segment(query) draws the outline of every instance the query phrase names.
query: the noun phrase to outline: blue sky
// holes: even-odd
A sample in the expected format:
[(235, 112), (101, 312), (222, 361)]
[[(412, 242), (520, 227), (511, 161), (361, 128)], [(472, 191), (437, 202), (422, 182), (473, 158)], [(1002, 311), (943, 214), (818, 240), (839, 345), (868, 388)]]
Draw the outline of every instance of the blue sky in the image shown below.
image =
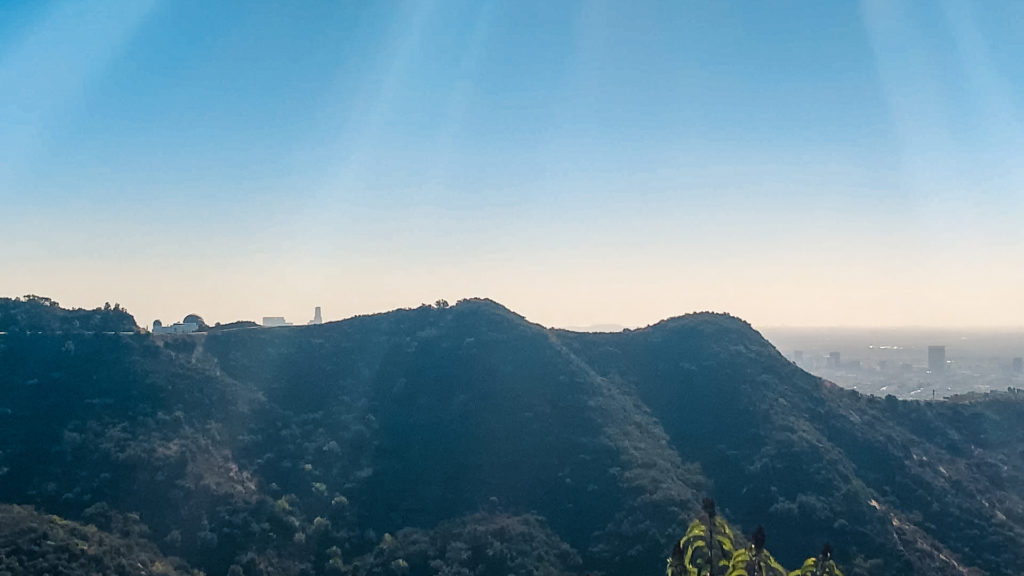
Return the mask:
[(8, 240), (0, 251), (0, 294), (40, 293), (79, 307), (120, 300), (146, 324), (197, 312), (218, 322), (280, 314), (300, 322), (319, 304), (332, 319), (446, 298), (490, 296), (546, 325), (641, 324), (697, 309), (729, 310), (759, 325), (1024, 325), (1024, 232), (1021, 108), (1024, 91), (1024, 5), (1012, 2), (549, 2), (206, 2), (134, 0), (97, 2), (0, 2), (0, 226)]

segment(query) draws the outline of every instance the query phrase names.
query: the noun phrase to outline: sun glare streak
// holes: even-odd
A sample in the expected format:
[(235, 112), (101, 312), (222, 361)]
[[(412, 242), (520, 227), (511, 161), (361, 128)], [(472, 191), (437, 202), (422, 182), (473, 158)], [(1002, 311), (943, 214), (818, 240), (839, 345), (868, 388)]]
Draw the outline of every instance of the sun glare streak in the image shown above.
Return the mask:
[[(1020, 235), (1004, 216), (1007, 208), (1018, 208), (1021, 201), (1012, 187), (1019, 181), (1019, 169), (1000, 156), (1016, 147), (1005, 139), (1016, 139), (1014, 111), (999, 74), (988, 57), (985, 43), (967, 6), (955, 2), (916, 6), (880, 0), (862, 0), (861, 13), (889, 111), (890, 122), (901, 149), (902, 178), (894, 192), (910, 199), (908, 214), (932, 247), (921, 260), (928, 260), (936, 254), (967, 245), (977, 249), (985, 233), (1008, 238)], [(966, 110), (958, 110), (959, 100), (971, 100)], [(926, 25), (934, 19), (947, 26)], [(949, 44), (950, 52), (939, 49)], [(974, 125), (980, 123), (980, 135)]]
[[(338, 120), (339, 131), (328, 142), (325, 157), (328, 163), (314, 179), (317, 183), (293, 196), (289, 219), (290, 243), (295, 246), (330, 245), (334, 252), (341, 252), (346, 241), (362, 234), (381, 233), (366, 229), (367, 222), (376, 221), (371, 205), (375, 200), (375, 191), (366, 187), (373, 170), (379, 168), (375, 160), (380, 151), (379, 138), (393, 112), (393, 107), (421, 43), (436, 3), (428, 1), (400, 5), (385, 27), (387, 33), (377, 42), (373, 64), (368, 71), (361, 71), (347, 63), (334, 72), (336, 79), (322, 114), (326, 117)], [(344, 255), (340, 253), (334, 257), (344, 259)]]
[(48, 135), (56, 130), (61, 117), (67, 114), (93, 78), (101, 72), (109, 61), (121, 51), (138, 27), (157, 5), (158, 0), (122, 0), (110, 2), (61, 2), (49, 9), (30, 32), (6, 54), (0, 54), (0, 117), (6, 119), (0, 137), (0, 187), (11, 191), (10, 180), (20, 175), (36, 154), (46, 146)]
[(941, 64), (928, 52), (924, 33), (907, 12), (908, 8), (898, 3), (884, 0), (861, 0), (861, 13), (889, 110), (891, 123), (902, 148), (901, 158), (905, 192), (924, 202), (942, 192), (932, 187), (936, 165), (949, 167), (945, 162), (951, 160), (953, 144), (947, 119), (945, 97), (948, 88), (942, 85), (935, 68)]
[[(1022, 126), (1017, 108), (1012, 99), (1010, 85), (993, 61), (988, 40), (979, 28), (971, 4), (962, 1), (944, 0), (942, 5), (947, 23), (950, 28), (960, 61), (960, 71), (969, 80), (963, 84), (972, 99), (987, 146), (983, 154), (982, 168), (992, 173), (988, 179), (998, 187), (1020, 182), (1024, 175), (1024, 171), (1020, 168), (1016, 152), (1023, 143), (1019, 135)], [(1020, 208), (1024, 203), (1019, 194), (1009, 194), (1005, 201), (1015, 201)], [(979, 193), (986, 194), (986, 190), (980, 188)]]
[(465, 42), (462, 56), (457, 67), (458, 73), (449, 91), (447, 107), (444, 114), (445, 122), (437, 139), (434, 167), (429, 181), (446, 185), (451, 177), (453, 155), (457, 147), (457, 134), (464, 121), (465, 115), (474, 93), (476, 72), (485, 49), (485, 44), (491, 32), (497, 9), (497, 3), (493, 0), (488, 0), (477, 5), (471, 33)]
[(970, 3), (951, 0), (943, 0), (942, 5), (943, 11), (961, 60), (961, 70), (968, 80), (965, 86), (976, 100), (977, 109), (984, 111), (983, 121), (990, 132), (998, 132), (1009, 126), (1015, 128), (1020, 126), (1019, 118), (1010, 94), (1011, 90), (1005, 78), (993, 64), (988, 41), (979, 29)]
[(401, 90), (404, 77), (408, 75), (412, 61), (421, 43), (430, 17), (434, 11), (434, 2), (419, 2), (396, 17), (384, 46), (379, 53), (378, 68), (383, 73), (360, 79), (363, 85), (357, 88), (340, 82), (338, 90), (357, 94), (356, 103), (344, 112), (347, 119), (343, 132), (337, 136), (337, 145), (341, 155), (337, 167), (330, 171), (327, 178), (328, 190), (323, 191), (323, 196), (334, 195), (339, 188), (343, 189), (358, 182), (364, 166), (376, 152), (375, 140), (392, 111), (397, 93)]

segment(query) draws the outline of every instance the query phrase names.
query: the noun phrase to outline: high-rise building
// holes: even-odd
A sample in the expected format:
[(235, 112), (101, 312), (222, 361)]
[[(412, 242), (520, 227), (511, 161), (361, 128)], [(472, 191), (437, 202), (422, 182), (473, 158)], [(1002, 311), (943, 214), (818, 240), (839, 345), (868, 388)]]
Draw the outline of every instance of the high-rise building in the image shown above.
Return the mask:
[(829, 353), (827, 363), (828, 367), (833, 368), (839, 368), (841, 363), (840, 360), (840, 352), (836, 351)]
[(321, 307), (317, 306), (315, 309), (314, 318), (307, 324), (312, 325), (319, 325), (323, 323), (321, 312)]
[(945, 371), (946, 367), (946, 351), (945, 346), (934, 345), (928, 347), (928, 364), (929, 370), (933, 373), (941, 373)]
[(274, 327), (291, 326), (292, 324), (286, 321), (284, 317), (263, 317), (262, 325), (265, 327)]
[(1015, 357), (1012, 361), (1012, 371), (1016, 374), (1020, 374), (1024, 373), (1024, 358), (1020, 357)]

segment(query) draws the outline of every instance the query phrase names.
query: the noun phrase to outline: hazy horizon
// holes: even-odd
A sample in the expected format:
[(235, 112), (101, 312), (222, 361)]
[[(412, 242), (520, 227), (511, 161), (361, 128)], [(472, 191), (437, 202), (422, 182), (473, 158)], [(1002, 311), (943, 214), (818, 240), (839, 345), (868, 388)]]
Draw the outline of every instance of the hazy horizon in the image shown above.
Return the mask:
[(136, 323), (142, 328), (151, 328), (153, 320), (161, 320), (165, 325), (181, 321), (187, 314), (198, 314), (210, 325), (217, 323), (225, 324), (238, 321), (251, 321), (261, 324), (264, 317), (282, 317), (295, 326), (305, 325), (313, 318), (315, 306), (321, 306), (324, 323), (346, 320), (358, 316), (371, 315), (435, 304), (438, 299), (445, 299), (451, 306), (463, 299), (488, 298), (533, 322), (546, 327), (574, 331), (616, 332), (626, 329), (640, 329), (668, 319), (698, 312), (706, 312), (730, 314), (750, 323), (755, 329), (765, 334), (826, 332), (839, 334), (846, 332), (860, 336), (873, 331), (888, 334), (940, 335), (947, 332), (951, 335), (973, 334), (1024, 334), (1024, 325), (868, 325), (824, 325), (760, 324), (728, 310), (681, 310), (648, 320), (629, 324), (611, 321), (587, 323), (550, 323), (505, 302), (483, 295), (469, 295), (456, 298), (443, 298), (425, 299), (384, 308), (352, 311), (351, 306), (344, 308), (345, 313), (336, 314), (318, 304), (303, 308), (293, 305), (285, 306), (268, 306), (264, 311), (234, 316), (207, 312), (177, 304), (162, 307), (150, 305), (149, 310), (170, 310), (175, 312), (162, 314), (158, 311), (154, 317), (143, 316), (131, 305), (119, 300), (92, 301), (83, 303), (68, 301), (52, 294), (31, 293), (22, 295), (10, 294), (0, 294), (0, 298), (15, 298), (32, 295), (52, 298), (65, 308), (99, 308), (106, 304), (119, 304), (135, 317)]
[(1024, 172), (1017, 158), (1024, 142), (1020, 113), (1024, 97), (1024, 5), (1012, 2), (858, 3), (754, 6), (744, 3), (457, 2), (363, 3), (314, 2), (303, 6), (124, 1), (9, 3), (0, 8), (0, 224), (0, 295), (47, 295), (67, 306), (93, 307), (120, 301), (143, 326), (197, 312), (212, 323), (280, 315), (300, 325), (321, 305), (328, 320), (466, 297), (489, 297), (545, 326), (645, 325), (695, 310), (724, 311), (761, 326), (940, 326), (1006, 328), (1024, 327)]

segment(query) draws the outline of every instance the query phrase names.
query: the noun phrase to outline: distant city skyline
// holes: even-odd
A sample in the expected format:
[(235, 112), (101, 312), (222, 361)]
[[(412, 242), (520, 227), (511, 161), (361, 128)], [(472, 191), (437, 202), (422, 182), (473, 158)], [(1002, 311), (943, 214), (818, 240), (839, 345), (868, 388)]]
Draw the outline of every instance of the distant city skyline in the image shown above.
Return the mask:
[(545, 326), (643, 325), (696, 310), (725, 311), (763, 326), (1024, 326), (1024, 165), (1018, 160), (1024, 143), (1024, 3), (873, 0), (810, 4), (476, 1), (258, 3), (151, 0), (4, 2), (0, 11), (0, 295), (42, 294), (74, 307), (120, 302), (143, 324), (196, 312), (212, 323), (280, 315), (305, 324), (314, 306), (323, 306), (325, 321), (445, 300), (487, 296)]
[(958, 394), (1007, 390), (1024, 386), (1024, 374), (1015, 367), (1024, 353), (1024, 328), (1017, 330), (929, 328), (813, 329), (772, 328), (762, 330), (762, 334), (772, 342), (782, 354), (804, 369), (845, 387), (854, 388), (864, 393), (880, 395), (892, 394), (900, 398), (939, 399)]

